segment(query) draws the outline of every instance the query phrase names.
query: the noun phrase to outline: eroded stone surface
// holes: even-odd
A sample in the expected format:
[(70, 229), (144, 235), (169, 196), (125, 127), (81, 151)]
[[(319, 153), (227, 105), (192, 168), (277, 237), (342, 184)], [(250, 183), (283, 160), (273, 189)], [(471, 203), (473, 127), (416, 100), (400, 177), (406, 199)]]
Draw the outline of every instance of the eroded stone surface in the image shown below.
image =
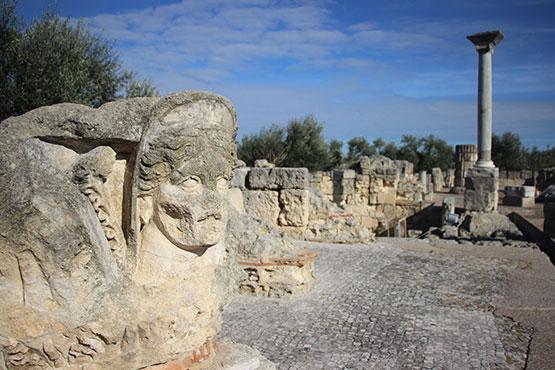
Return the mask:
[(468, 170), (465, 185), (466, 189), (464, 199), (465, 209), (469, 211), (489, 212), (497, 210), (498, 196), (499, 170), (496, 168), (488, 168), (474, 167)]
[(303, 249), (291, 242), (287, 236), (273, 225), (261, 219), (253, 217), (246, 213), (242, 214), (232, 211), (229, 223), (229, 233), (227, 243), (228, 247), (236, 257), (237, 265), (239, 269), (236, 285), (241, 293), (270, 297), (279, 297), (306, 292), (312, 288), (314, 281), (313, 268), (316, 255), (312, 252)]
[(279, 195), (279, 202), (281, 206), (281, 211), (279, 217), (279, 224), (283, 226), (305, 226), (308, 224), (309, 212), (309, 190), (288, 189), (286, 190), (282, 190)]
[(306, 168), (260, 168), (256, 167), (251, 169), (248, 179), (248, 184), (250, 189), (266, 189), (270, 190), (285, 189), (305, 189), (308, 187), (310, 174)]
[(235, 288), (229, 254), (224, 244), (228, 212), (227, 191), (232, 169), (236, 161), (235, 135), (237, 127), (234, 109), (226, 99), (210, 93), (188, 92), (157, 98), (142, 98), (118, 101), (95, 109), (73, 104), (64, 104), (40, 108), (18, 117), (8, 119), (0, 124), (0, 293), (0, 354), (6, 368), (140, 368), (192, 356), (198, 360), (202, 359), (221, 324), (221, 308)]

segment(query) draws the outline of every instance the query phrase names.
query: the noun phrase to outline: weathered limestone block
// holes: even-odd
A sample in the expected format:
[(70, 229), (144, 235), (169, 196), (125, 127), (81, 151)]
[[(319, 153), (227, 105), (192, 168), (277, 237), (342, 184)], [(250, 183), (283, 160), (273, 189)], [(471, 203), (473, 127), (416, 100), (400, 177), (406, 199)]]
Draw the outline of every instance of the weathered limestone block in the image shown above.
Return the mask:
[(238, 277), (237, 286), (241, 293), (274, 297), (301, 293), (310, 289), (314, 284), (313, 265), (314, 259), (316, 255), (312, 252), (300, 248), (295, 245), (280, 231), (274, 226), (260, 219), (256, 219), (247, 214), (242, 215), (232, 212), (229, 223), (230, 233), (226, 244), (237, 257), (238, 266), (241, 270)]
[(310, 204), (310, 209), (309, 224), (304, 233), (304, 238), (308, 240), (324, 242), (345, 243), (351, 243), (368, 242), (374, 240), (374, 235), (368, 228), (360, 224), (353, 214), (330, 200), (323, 194), (316, 190), (311, 190), (309, 194)]
[(494, 212), (471, 212), (473, 213), (467, 214), (460, 228), (468, 233), (467, 237), (478, 238), (478, 239), (483, 238), (500, 237), (510, 239), (525, 240), (525, 238), (516, 225), (510, 221), (507, 216)]
[(282, 190), (279, 194), (279, 203), (281, 207), (281, 211), (279, 215), (279, 225), (284, 226), (305, 226), (308, 224), (309, 212), (309, 190), (288, 189), (286, 190)]
[(448, 169), (446, 173), (445, 174), (445, 182), (444, 180), (445, 187), (449, 188), (450, 189), (454, 187), (455, 185), (455, 169)]
[(250, 167), (241, 167), (234, 169), (233, 174), (233, 176), (230, 185), (233, 188), (238, 188), (242, 190), (246, 190), (247, 182), (247, 177), (250, 171)]
[(519, 207), (530, 208), (535, 205), (535, 187), (531, 186), (505, 186), (505, 195), (503, 199), (503, 204), (506, 205)]
[(210, 93), (188, 92), (161, 97), (120, 100), (95, 109), (75, 104), (63, 104), (40, 108), (0, 123), (0, 368), (126, 369), (147, 368), (175, 360), (192, 367), (208, 365), (215, 356), (213, 342), (219, 331), (222, 308), (234, 288), (231, 258), (224, 243), (228, 214), (227, 189), (235, 159), (236, 114), (229, 100)]
[(396, 160), (394, 161), (399, 171), (400, 178), (405, 178), (410, 177), (414, 175), (414, 167), (413, 163), (405, 160)]
[(356, 172), (353, 170), (333, 170), (333, 201), (339, 205), (350, 204), (354, 201), (355, 186), (355, 182)]
[(355, 178), (354, 187), (354, 203), (364, 205), (368, 204), (369, 191), (370, 181), (370, 176), (366, 175), (357, 174)]
[(441, 168), (432, 168), (432, 180), (434, 187), (434, 192), (441, 192), (443, 188), (444, 184), (444, 179), (443, 174)]
[(370, 194), (369, 199), (369, 204), (390, 205), (396, 205), (397, 192), (395, 188), (391, 187), (383, 187), (378, 192)]
[(253, 216), (262, 219), (272, 224), (277, 224), (280, 211), (279, 200), (278, 198), (279, 194), (277, 191), (259, 190), (248, 190), (243, 192), (245, 212)]
[(310, 175), (309, 184), (312, 189), (316, 189), (320, 190), (321, 184), (323, 180), (324, 175), (324, 171), (314, 171), (316, 172), (311, 172)]
[(467, 174), (465, 186), (466, 189), (464, 199), (465, 209), (468, 211), (490, 212), (497, 209), (498, 197), (498, 180), (499, 172), (497, 168), (486, 168), (474, 167), (467, 171)]
[(264, 159), (257, 159), (256, 161), (255, 159), (254, 167), (257, 168), (274, 168), (275, 166), (275, 164), (269, 162), (268, 160)]
[(248, 188), (254, 190), (264, 189), (268, 190), (291, 189), (307, 189), (309, 185), (309, 179), (310, 175), (307, 168), (252, 168), (248, 177)]
[(236, 211), (241, 214), (245, 213), (243, 192), (238, 188), (230, 188), (228, 191), (228, 197), (229, 205)]
[(314, 281), (313, 271), (314, 261), (316, 254), (313, 252), (306, 252), (293, 257), (286, 257), (264, 258), (257, 260), (242, 259), (240, 263), (247, 275), (247, 279), (243, 280), (240, 285), (240, 291), (244, 293), (260, 296), (273, 297), (279, 297), (306, 292), (312, 288)]
[(332, 173), (328, 172), (324, 172), (321, 179), (320, 183), (318, 187), (311, 187), (314, 189), (318, 190), (323, 194), (330, 200), (334, 199), (333, 198), (334, 190), (334, 184), (333, 180)]

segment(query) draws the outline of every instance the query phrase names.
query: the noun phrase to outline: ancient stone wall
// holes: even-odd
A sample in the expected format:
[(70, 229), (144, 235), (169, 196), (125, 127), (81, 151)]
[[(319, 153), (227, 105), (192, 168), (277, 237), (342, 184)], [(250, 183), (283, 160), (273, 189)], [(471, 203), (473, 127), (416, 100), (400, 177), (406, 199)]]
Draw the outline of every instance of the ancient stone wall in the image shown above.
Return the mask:
[(287, 233), (292, 234), (297, 237), (302, 236), (308, 224), (309, 211), (308, 180), (308, 170), (301, 168), (276, 168), (265, 160), (256, 160), (256, 168), (240, 167), (235, 169), (230, 191), (234, 194), (230, 199), (234, 208), (230, 223), (230, 235), (227, 245), (233, 250), (242, 271), (238, 286), (240, 293), (271, 297), (279, 297), (306, 292), (313, 286), (314, 280), (313, 273), (315, 254), (309, 251), (300, 249), (288, 238)]
[(518, 171), (513, 171), (499, 170), (499, 186), (501, 190), (508, 186), (510, 187), (514, 187), (528, 185), (534, 185), (534, 177), (538, 174), (528, 170)]
[(262, 219), (275, 226), (294, 234), (302, 235), (308, 224), (309, 210), (309, 180), (310, 174), (306, 168), (282, 168), (260, 167), (249, 168), (244, 167), (236, 170), (232, 182), (232, 186), (242, 189), (243, 193), (245, 211), (252, 216)]
[(350, 169), (344, 169), (314, 173), (310, 181), (311, 187), (320, 192), (346, 213), (351, 216), (361, 225), (373, 231), (382, 228), (386, 228), (389, 221), (412, 214), (419, 209), (424, 198), (428, 191), (413, 173), (413, 167), (411, 163), (406, 161), (393, 161), (383, 156), (373, 156), (371, 157), (364, 157)]

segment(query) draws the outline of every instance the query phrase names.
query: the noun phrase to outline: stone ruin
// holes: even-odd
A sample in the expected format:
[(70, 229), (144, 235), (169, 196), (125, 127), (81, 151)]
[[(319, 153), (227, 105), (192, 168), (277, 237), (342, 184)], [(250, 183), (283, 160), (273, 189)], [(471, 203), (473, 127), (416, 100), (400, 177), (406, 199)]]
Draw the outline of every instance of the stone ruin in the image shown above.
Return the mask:
[[(345, 213), (352, 216), (357, 223), (374, 232), (380, 232), (388, 229), (391, 222), (411, 215), (421, 208), (423, 199), (428, 198), (428, 190), (423, 182), (413, 174), (413, 167), (411, 163), (406, 161), (394, 161), (384, 156), (377, 155), (369, 157), (362, 157), (359, 162), (350, 169), (335, 170), (326, 172), (317, 172), (312, 175), (311, 186), (324, 196), (326, 200), (341, 208)], [(425, 173), (423, 177), (427, 180)]]
[(432, 168), (432, 175), (433, 191), (436, 192), (442, 192), (445, 185), (445, 181), (443, 173), (441, 169), (442, 168), (434, 167), (436, 168)]
[[(312, 288), (314, 281), (313, 273), (315, 253), (298, 247), (288, 236), (286, 230), (295, 235), (305, 230), (308, 220), (308, 190), (303, 188), (307, 178), (307, 169), (296, 169), (276, 168), (265, 160), (256, 160), (256, 168), (237, 167), (232, 180), (232, 216), (230, 220), (230, 238), (229, 243), (235, 251), (242, 271), (239, 287), (241, 293), (277, 298), (305, 292)], [(250, 190), (246, 187), (251, 187), (258, 190)]]
[(474, 144), (465, 144), (461, 145), (456, 145), (455, 150), (455, 169), (454, 188), (451, 190), (455, 193), (464, 193), (465, 180), (468, 170), (473, 167), (476, 162), (478, 158), (477, 146)]
[(506, 205), (518, 207), (529, 208), (534, 207), (535, 203), (535, 195), (536, 191), (534, 186), (506, 186), (504, 191), (503, 204)]
[(159, 98), (139, 98), (108, 103), (96, 109), (74, 104), (62, 104), (42, 108), (5, 120), (0, 127), (0, 293), (0, 368), (10, 369), (49, 368), (78, 369), (184, 369), (233, 367), (253, 369), (274, 368), (255, 351), (245, 346), (217, 342), (222, 307), (236, 289), (239, 270), (234, 260), (233, 249), (226, 246), (228, 214), (228, 186), (236, 159), (235, 137), (237, 128), (235, 111), (229, 101), (217, 95), (201, 92), (186, 92)]
[[(242, 190), (242, 205), (247, 215), (271, 226), (285, 237), (307, 240), (344, 243), (349, 242), (365, 242), (373, 240), (373, 234), (355, 220), (352, 214), (346, 212), (325, 197), (319, 190), (313, 188), (314, 178), (306, 168), (288, 168), (276, 167), (265, 160), (257, 160), (253, 168), (245, 167), (237, 168), (232, 182), (232, 187)], [(293, 255), (280, 256), (290, 265), (290, 261)], [(304, 256), (306, 252), (300, 252), (299, 256)]]

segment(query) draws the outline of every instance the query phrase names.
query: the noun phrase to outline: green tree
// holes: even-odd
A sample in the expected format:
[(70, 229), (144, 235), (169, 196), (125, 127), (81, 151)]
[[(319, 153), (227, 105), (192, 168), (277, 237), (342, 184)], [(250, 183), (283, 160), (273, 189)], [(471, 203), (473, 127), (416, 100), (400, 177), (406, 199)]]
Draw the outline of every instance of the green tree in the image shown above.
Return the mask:
[(327, 167), (329, 160), (329, 156), (328, 147), (323, 137), (323, 124), (319, 123), (311, 114), (301, 119), (294, 119), (289, 122), (287, 128), (287, 136), (286, 140), (287, 146), (287, 154), (282, 164), (284, 167), (307, 167), (310, 171), (322, 170)]
[(375, 149), (377, 154), (382, 154), (384, 148), (386, 144), (384, 140), (380, 137), (373, 141), (372, 145)]
[(149, 81), (137, 81), (135, 73), (123, 69), (118, 56), (110, 44), (89, 32), (81, 21), (73, 23), (56, 15), (51, 11), (46, 12), (42, 17), (26, 27), (19, 27), (20, 22), (15, 15), (15, 1), (1, 0), (2, 13), (0, 29), (3, 55), (0, 74), (1, 82), (0, 120), (13, 115), (18, 115), (37, 107), (64, 102), (80, 103), (94, 107), (121, 97), (144, 96), (157, 95), (157, 91)]
[(347, 142), (348, 148), (347, 161), (352, 164), (358, 161), (363, 156), (370, 156), (376, 154), (376, 149), (368, 143), (365, 137), (355, 137)]
[(383, 147), (382, 154), (387, 157), (394, 160), (398, 159), (398, 149), (395, 143), (393, 142), (389, 142)]
[(343, 143), (336, 139), (330, 141), (328, 146), (329, 154), (328, 156), (329, 160), (326, 170), (338, 168), (342, 166), (344, 160), (343, 155), (342, 146), (343, 148)]
[(264, 128), (258, 133), (243, 136), (242, 140), (238, 147), (238, 157), (248, 165), (253, 166), (256, 159), (266, 159), (277, 166), (280, 166), (286, 157), (287, 153), (286, 132), (284, 128), (274, 124), (268, 129)]
[(431, 134), (428, 137), (420, 139), (419, 157), (418, 170), (427, 170), (435, 167), (439, 167), (444, 171), (450, 168), (454, 157), (453, 147), (446, 142), (445, 140), (437, 138)]
[(536, 171), (544, 168), (548, 168), (555, 167), (555, 148), (548, 147), (544, 150), (540, 150), (535, 146), (528, 152), (527, 159), (527, 169), (536, 170)]
[(403, 135), (401, 139), (401, 145), (398, 151), (398, 159), (406, 160), (413, 163), (415, 167), (415, 171), (418, 167), (419, 169), (420, 155), (419, 150), (420, 140), (416, 137), (412, 135)]
[(510, 171), (519, 171), (525, 169), (527, 164), (527, 152), (521, 141), (519, 136), (517, 134), (510, 132), (504, 132), (501, 137), (495, 134), (492, 137), (492, 159), (499, 168)]

